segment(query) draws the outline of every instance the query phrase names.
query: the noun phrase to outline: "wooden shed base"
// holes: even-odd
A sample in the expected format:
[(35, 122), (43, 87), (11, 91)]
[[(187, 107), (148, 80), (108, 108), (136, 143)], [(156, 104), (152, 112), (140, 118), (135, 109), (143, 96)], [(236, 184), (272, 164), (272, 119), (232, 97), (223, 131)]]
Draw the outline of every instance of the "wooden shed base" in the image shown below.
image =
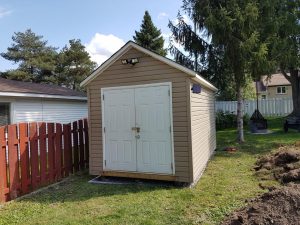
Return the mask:
[(158, 180), (171, 181), (176, 181), (176, 176), (172, 175), (154, 174), (142, 173), (134, 172), (116, 171), (104, 171), (99, 175), (104, 176), (121, 177), (133, 178), (144, 179)]

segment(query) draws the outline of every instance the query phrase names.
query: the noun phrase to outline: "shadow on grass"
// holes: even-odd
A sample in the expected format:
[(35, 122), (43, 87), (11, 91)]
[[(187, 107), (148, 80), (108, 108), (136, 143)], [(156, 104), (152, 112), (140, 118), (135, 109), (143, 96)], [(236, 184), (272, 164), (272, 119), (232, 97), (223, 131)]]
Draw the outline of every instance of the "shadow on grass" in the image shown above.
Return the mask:
[(44, 189), (39, 192), (26, 196), (16, 201), (25, 202), (35, 202), (48, 205), (53, 203), (76, 202), (80, 203), (88, 200), (102, 197), (118, 197), (126, 195), (132, 195), (143, 192), (148, 193), (163, 190), (170, 190), (183, 189), (183, 186), (179, 186), (174, 183), (173, 185), (169, 182), (163, 183), (165, 182), (143, 181), (142, 183), (124, 184), (92, 184), (87, 182), (96, 177), (88, 175), (88, 171), (80, 174), (72, 175), (64, 180), (60, 183)]

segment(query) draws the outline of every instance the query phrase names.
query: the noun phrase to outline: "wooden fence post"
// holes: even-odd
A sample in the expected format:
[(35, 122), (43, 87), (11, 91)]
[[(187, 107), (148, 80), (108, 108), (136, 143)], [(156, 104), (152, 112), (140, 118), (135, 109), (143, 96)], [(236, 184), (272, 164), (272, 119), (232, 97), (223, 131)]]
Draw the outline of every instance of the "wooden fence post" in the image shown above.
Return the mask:
[(85, 167), (88, 168), (89, 166), (89, 138), (88, 134), (89, 136), (88, 127), (88, 120), (86, 119), (84, 119), (84, 129), (85, 145)]
[(21, 175), (21, 184), (22, 194), (25, 194), (29, 192), (30, 188), (29, 188), (31, 183), (30, 168), (29, 152), (28, 139), (29, 141), (28, 134), (28, 124), (26, 123), (20, 123), (19, 126), (19, 137), (20, 141), (19, 145), (20, 149), (20, 155)]
[(54, 137), (54, 124), (52, 123), (47, 123), (47, 127), (48, 147), (48, 166), (49, 178), (49, 182), (52, 183), (55, 179), (55, 158)]
[(84, 164), (85, 166), (84, 160), (85, 162), (84, 155), (84, 147), (83, 130), (83, 120), (79, 120), (78, 123), (79, 127), (78, 131), (79, 141), (79, 147), (80, 163), (80, 168), (81, 170), (84, 169)]
[(40, 183), (39, 163), (38, 144), (38, 138), (37, 127), (37, 123), (34, 122), (29, 124), (30, 128), (29, 129), (30, 135), (29, 139), (30, 143), (30, 150), (31, 168), (31, 172), (32, 188), (34, 189), (38, 188), (38, 187)]
[(39, 131), (40, 149), (40, 167), (41, 181), (41, 185), (43, 186), (47, 184), (48, 184), (48, 174), (47, 169), (48, 165), (47, 160), (47, 145), (46, 138), (47, 140), (46, 127), (46, 123), (43, 122), (38, 124)]
[(5, 195), (9, 192), (7, 178), (7, 171), (6, 152), (6, 146), (5, 131), (6, 127), (0, 127), (0, 202), (3, 202), (7, 201), (7, 196)]
[(77, 121), (74, 121), (73, 124), (72, 134), (73, 138), (73, 145), (74, 143), (73, 150), (74, 166), (74, 170), (75, 172), (79, 171), (79, 160), (78, 143), (78, 134)]
[(60, 180), (62, 176), (62, 125), (58, 123), (56, 123), (55, 141), (55, 161), (56, 179), (59, 180)]
[(9, 181), (10, 195), (10, 199), (14, 199), (18, 196), (20, 187), (19, 165), (18, 154), (18, 148), (17, 129), (17, 125), (9, 125), (8, 128), (8, 155), (9, 175)]
[(72, 151), (71, 134), (71, 124), (64, 124), (63, 127), (64, 148), (64, 152), (63, 150), (64, 156), (64, 166), (65, 176), (67, 176), (70, 174), (68, 173), (73, 173), (73, 166)]

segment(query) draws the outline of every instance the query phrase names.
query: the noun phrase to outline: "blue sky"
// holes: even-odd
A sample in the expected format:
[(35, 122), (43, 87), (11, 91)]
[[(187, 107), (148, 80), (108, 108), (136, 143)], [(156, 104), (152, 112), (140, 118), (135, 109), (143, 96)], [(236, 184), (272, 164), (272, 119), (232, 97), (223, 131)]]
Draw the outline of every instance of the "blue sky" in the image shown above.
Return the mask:
[[(93, 60), (99, 64), (121, 47), (126, 42), (132, 39), (135, 30), (139, 30), (145, 10), (148, 10), (154, 23), (162, 32), (166, 38), (171, 32), (167, 26), (169, 20), (174, 20), (182, 4), (182, 0), (105, 0), (88, 0), (84, 1), (80, 0), (47, 0), (42, 1), (34, 0), (0, 0), (0, 28), (1, 32), (0, 39), (0, 52), (5, 52), (12, 42), (11, 38), (14, 32), (23, 31), (29, 28), (38, 35), (43, 35), (50, 45), (61, 48), (68, 43), (68, 40), (76, 38), (81, 40), (90, 54)], [(0, 72), (15, 67), (12, 63), (0, 57)]]

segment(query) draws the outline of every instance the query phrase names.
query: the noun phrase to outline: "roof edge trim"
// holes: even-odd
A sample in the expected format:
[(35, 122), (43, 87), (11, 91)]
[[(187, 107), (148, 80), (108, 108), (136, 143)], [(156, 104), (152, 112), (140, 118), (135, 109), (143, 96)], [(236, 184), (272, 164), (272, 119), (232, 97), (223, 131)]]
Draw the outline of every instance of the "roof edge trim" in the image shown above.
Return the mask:
[(15, 97), (26, 97), (39, 98), (43, 98), (60, 99), (78, 100), (84, 101), (87, 101), (87, 97), (71, 96), (54, 95), (42, 94), (25, 93), (17, 92), (0, 92), (0, 96)]

